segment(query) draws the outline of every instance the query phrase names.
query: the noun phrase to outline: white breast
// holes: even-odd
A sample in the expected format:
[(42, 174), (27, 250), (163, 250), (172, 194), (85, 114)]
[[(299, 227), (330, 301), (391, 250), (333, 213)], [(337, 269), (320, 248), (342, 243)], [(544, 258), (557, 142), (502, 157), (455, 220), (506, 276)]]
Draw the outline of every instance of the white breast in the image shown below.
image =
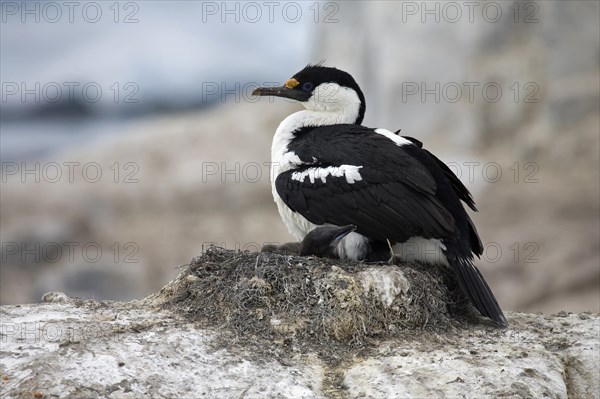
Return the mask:
[(305, 115), (307, 111), (300, 111), (289, 116), (283, 120), (277, 129), (273, 139), (271, 151), (271, 180), (272, 194), (278, 209), (280, 215), (290, 234), (298, 240), (302, 240), (306, 234), (312, 230), (315, 226), (299, 214), (294, 212), (285, 204), (276, 191), (275, 183), (277, 176), (281, 173), (304, 164), (294, 152), (288, 150), (289, 144), (293, 138), (293, 132), (305, 125), (307, 115)]

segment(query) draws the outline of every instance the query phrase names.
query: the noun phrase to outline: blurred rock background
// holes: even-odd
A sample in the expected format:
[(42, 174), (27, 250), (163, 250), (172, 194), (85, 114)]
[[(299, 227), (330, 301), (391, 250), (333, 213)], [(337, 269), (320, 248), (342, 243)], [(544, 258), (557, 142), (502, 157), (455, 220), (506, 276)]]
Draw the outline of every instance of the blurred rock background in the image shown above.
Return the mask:
[[(270, 140), (280, 120), (301, 107), (283, 100), (253, 99), (248, 95), (257, 84), (283, 82), (308, 62), (322, 61), (351, 72), (363, 89), (367, 100), (366, 125), (386, 127), (423, 140), (428, 148), (448, 163), (474, 194), (480, 211), (473, 215), (487, 250), (479, 265), (505, 309), (523, 311), (600, 311), (600, 5), (596, 2), (362, 2), (282, 3), (270, 14), (266, 6), (256, 2), (261, 17), (242, 3), (191, 2), (120, 2), (119, 15), (102, 4), (103, 19), (92, 24), (76, 12), (74, 24), (64, 17), (55, 24), (45, 20), (54, 16), (39, 3), (40, 23), (18, 8), (3, 8), (1, 47), (2, 113), (0, 122), (2, 151), (0, 303), (38, 302), (43, 292), (60, 289), (71, 296), (119, 299), (139, 298), (162, 286), (209, 243), (256, 251), (263, 243), (290, 241), (272, 200), (269, 180)], [(92, 102), (77, 89), (72, 99), (64, 95), (54, 103), (49, 82), (95, 83), (104, 90), (100, 101)], [(40, 101), (21, 89), (30, 89), (40, 82)], [(125, 15), (139, 21), (125, 25)], [(138, 102), (125, 102), (126, 94)]]

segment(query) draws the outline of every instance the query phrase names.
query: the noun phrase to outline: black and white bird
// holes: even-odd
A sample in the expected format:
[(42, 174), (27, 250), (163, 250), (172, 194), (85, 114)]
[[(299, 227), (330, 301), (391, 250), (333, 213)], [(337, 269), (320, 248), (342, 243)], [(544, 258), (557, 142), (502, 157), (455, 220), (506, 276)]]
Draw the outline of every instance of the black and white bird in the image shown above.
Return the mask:
[(337, 258), (337, 253), (336, 249), (339, 242), (349, 234), (357, 229), (354, 225), (339, 226), (326, 225), (320, 226), (312, 230), (305, 236), (301, 242), (296, 242), (286, 243), (282, 245), (267, 244), (262, 247), (261, 252), (280, 252), (303, 256), (315, 256), (322, 257)]
[(300, 240), (319, 225), (355, 225), (357, 230), (345, 236), (335, 248), (339, 258), (364, 260), (384, 246), (389, 249), (388, 254), (403, 260), (445, 264), (451, 266), (463, 291), (479, 311), (500, 326), (507, 326), (507, 321), (492, 292), (473, 262), (473, 255), (482, 255), (483, 247), (475, 227), (460, 201), (477, 211), (471, 194), (447, 166), (423, 147), (419, 140), (401, 136), (385, 129), (361, 126), (366, 108), (364, 95), (352, 76), (341, 70), (320, 65), (308, 65), (279, 87), (264, 87), (254, 90), (253, 95), (283, 97), (301, 102), (306, 108), (289, 116), (281, 122), (274, 135), (271, 152), (272, 162), (272, 192), (280, 214), (290, 233)]

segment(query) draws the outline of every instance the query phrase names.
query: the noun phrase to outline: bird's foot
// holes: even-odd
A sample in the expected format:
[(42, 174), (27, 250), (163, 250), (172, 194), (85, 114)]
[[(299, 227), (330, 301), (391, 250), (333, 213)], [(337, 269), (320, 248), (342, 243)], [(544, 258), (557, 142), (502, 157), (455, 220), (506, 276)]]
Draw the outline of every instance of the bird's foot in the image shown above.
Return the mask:
[(395, 265), (395, 256), (391, 242), (389, 240), (386, 240), (388, 244), (391, 256), (390, 257), (387, 262), (389, 266), (390, 265)]

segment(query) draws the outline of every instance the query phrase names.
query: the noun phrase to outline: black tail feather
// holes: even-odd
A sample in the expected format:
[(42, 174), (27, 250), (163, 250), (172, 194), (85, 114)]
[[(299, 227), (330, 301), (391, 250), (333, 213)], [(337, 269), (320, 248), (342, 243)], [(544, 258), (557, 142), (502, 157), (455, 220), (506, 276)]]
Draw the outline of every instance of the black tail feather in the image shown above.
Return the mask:
[(469, 299), (481, 314), (489, 318), (501, 327), (507, 327), (508, 323), (497, 301), (488, 285), (478, 269), (476, 267), (471, 259), (449, 255), (448, 259), (454, 271), (460, 286)]

